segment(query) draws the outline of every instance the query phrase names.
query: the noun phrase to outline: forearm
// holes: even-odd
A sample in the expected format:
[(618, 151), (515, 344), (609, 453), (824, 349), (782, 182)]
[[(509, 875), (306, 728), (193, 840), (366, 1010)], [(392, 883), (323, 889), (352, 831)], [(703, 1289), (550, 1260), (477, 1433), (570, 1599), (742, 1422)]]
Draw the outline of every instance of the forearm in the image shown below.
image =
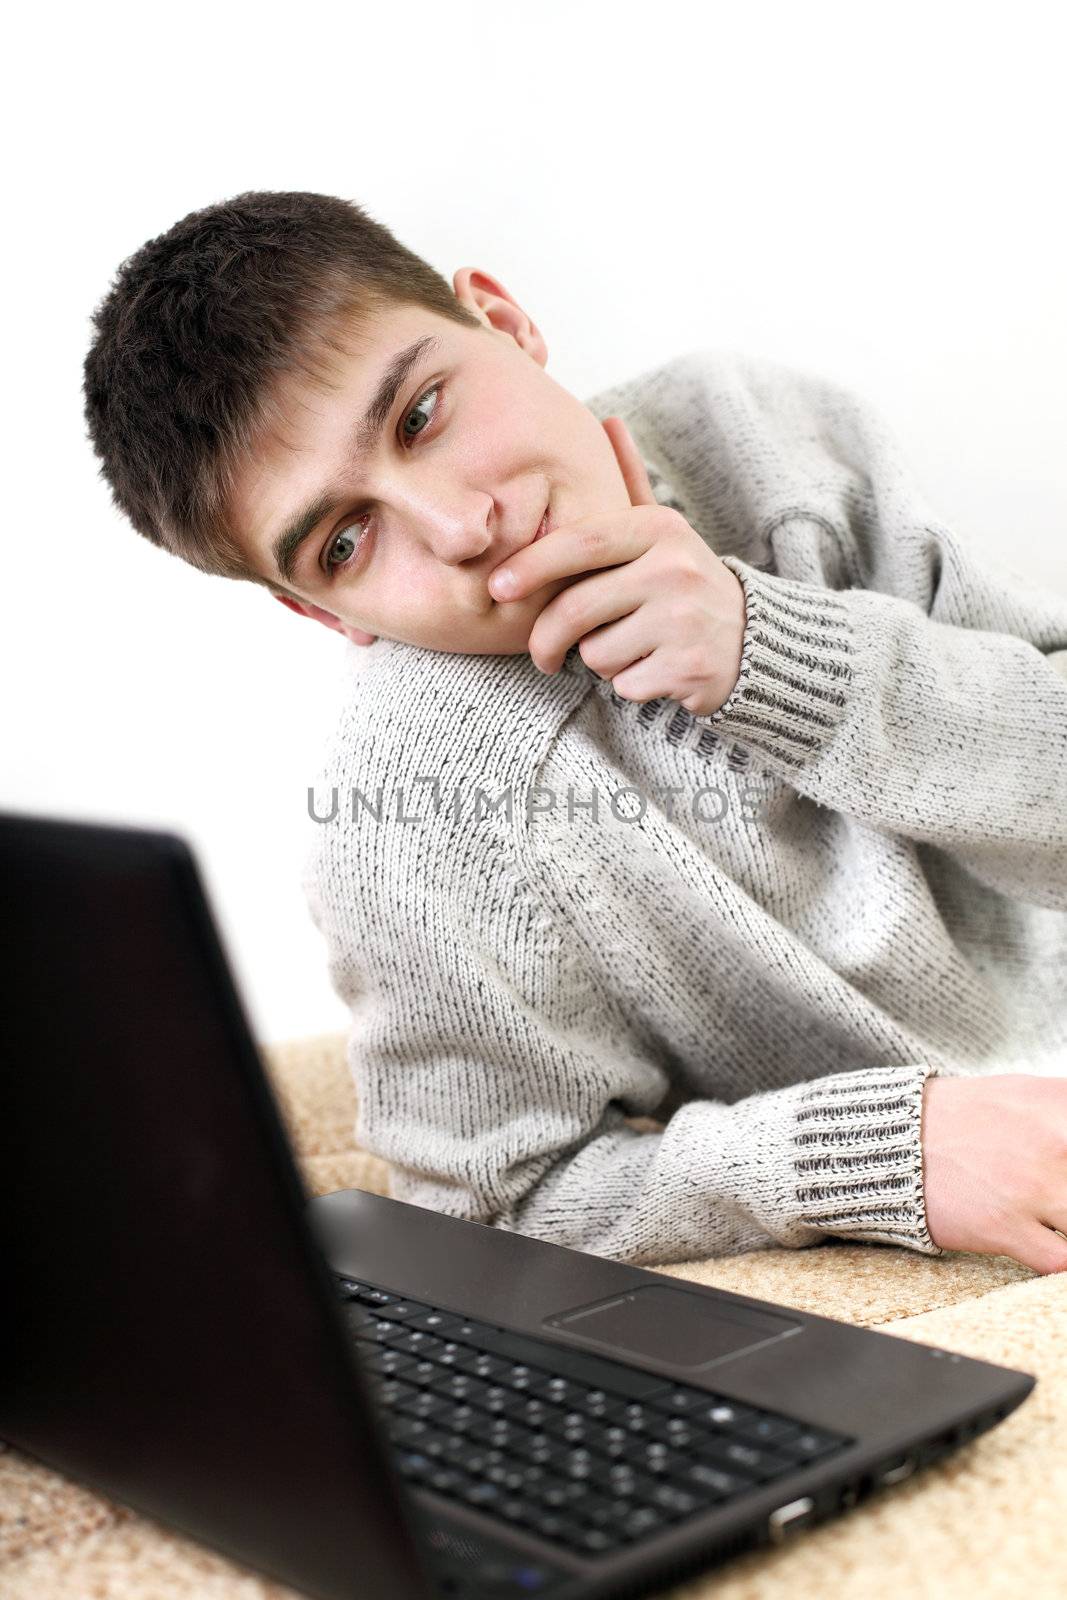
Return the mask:
[(714, 716), (698, 719), (749, 746), (800, 793), (850, 816), (951, 851), (985, 883), (1058, 910), (1067, 907), (1067, 677), (1026, 638), (940, 623), (909, 601), (863, 589), (832, 591), (759, 572), (727, 557), (746, 588), (747, 620), (742, 674), (732, 695)]
[(919, 1063), (842, 1074), (756, 1095), (731, 1105), (698, 1099), (679, 1107), (662, 1132), (638, 1132), (624, 1122), (617, 1108), (610, 1108), (577, 1152), (563, 1155), (522, 1199), (493, 1218), (495, 1225), (601, 1255), (647, 1265), (777, 1247), (802, 1248), (829, 1235), (901, 1245), (927, 1254), (938, 1254), (926, 1227), (922, 1185), (921, 1120), (923, 1087), (932, 1070)]

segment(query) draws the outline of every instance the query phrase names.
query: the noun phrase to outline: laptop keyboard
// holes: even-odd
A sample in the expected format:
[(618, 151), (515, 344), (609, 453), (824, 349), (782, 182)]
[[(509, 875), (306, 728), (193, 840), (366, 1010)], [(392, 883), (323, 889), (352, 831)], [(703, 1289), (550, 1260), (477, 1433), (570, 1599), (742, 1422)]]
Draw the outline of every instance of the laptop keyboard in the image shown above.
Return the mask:
[(624, 1364), (508, 1331), (353, 1279), (334, 1279), (365, 1372), (378, 1399), (403, 1479), (586, 1556), (602, 1555), (729, 1501), (855, 1442), (849, 1438)]

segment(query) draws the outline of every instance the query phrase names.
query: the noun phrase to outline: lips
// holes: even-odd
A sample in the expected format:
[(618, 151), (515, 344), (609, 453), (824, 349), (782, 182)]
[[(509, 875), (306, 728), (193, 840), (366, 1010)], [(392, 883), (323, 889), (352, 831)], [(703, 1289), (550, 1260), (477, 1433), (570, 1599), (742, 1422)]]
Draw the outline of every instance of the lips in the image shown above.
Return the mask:
[[(551, 530), (550, 512), (551, 504), (546, 508), (538, 525), (532, 537), (525, 540), (508, 553), (509, 557), (515, 555), (521, 550), (536, 542)], [(503, 563), (498, 561), (498, 565)]]

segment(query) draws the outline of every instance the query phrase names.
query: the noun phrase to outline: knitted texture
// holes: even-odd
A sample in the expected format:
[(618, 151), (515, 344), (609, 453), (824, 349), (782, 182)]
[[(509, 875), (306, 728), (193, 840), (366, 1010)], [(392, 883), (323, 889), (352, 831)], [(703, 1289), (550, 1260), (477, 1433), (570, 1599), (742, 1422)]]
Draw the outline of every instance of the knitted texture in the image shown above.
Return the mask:
[(627, 702), (570, 650), (559, 673), (542, 675), (528, 656), (451, 655), (388, 641), (345, 649), (341, 716), (313, 785), (305, 888), (337, 992), (352, 1011), (348, 1058), (358, 1091), (357, 1140), (389, 1164), (393, 1195), (443, 1212), (645, 1265), (845, 1237), (940, 1254), (925, 1225), (921, 1134), (924, 1081), (934, 1073), (1067, 1073), (1067, 600), (981, 561), (926, 506), (887, 427), (859, 398), (818, 378), (728, 352), (696, 351), (586, 401), (596, 416), (622, 415), (643, 453), (657, 499), (675, 506), (742, 581), (746, 612), (740, 676), (720, 710), (698, 718), (673, 701)]

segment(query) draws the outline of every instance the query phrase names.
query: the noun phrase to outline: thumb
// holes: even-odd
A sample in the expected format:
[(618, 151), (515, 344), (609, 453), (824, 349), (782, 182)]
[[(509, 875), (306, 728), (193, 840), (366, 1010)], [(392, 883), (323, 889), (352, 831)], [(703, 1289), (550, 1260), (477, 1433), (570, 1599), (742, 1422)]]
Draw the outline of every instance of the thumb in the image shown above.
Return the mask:
[(619, 416), (604, 418), (602, 423), (614, 450), (629, 494), (632, 505), (656, 504), (655, 496), (641, 455), (625, 422)]

